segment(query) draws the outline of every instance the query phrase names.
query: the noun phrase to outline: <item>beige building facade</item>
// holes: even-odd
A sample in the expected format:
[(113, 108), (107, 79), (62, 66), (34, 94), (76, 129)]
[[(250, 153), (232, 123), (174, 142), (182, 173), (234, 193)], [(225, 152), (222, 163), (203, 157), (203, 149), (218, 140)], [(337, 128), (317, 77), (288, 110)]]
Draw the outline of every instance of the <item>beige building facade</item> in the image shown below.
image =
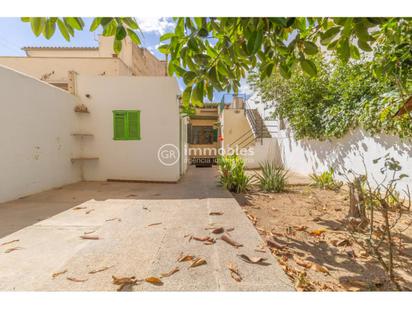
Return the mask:
[(98, 47), (24, 47), (23, 49), (26, 53), (26, 57), (0, 57), (0, 64), (18, 71), (24, 73), (73, 93), (75, 92), (73, 82), (73, 73), (88, 75), (107, 76), (166, 76), (166, 63), (158, 59), (145, 48), (141, 48), (132, 43), (131, 39), (126, 39), (123, 43), (122, 51), (117, 56), (113, 51), (113, 38), (109, 37), (100, 36)]

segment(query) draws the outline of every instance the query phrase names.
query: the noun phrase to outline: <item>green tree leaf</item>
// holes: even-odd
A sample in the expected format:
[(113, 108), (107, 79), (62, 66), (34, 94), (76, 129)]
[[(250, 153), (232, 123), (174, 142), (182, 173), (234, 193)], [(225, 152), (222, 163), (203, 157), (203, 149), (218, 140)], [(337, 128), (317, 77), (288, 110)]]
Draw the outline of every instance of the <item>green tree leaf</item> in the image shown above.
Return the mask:
[(329, 29), (320, 36), (322, 45), (326, 45), (330, 43), (336, 36), (340, 31), (341, 27), (336, 26)]
[(60, 32), (65, 39), (66, 41), (70, 41), (70, 35), (67, 29), (65, 24), (59, 19), (58, 18), (57, 23), (58, 27)]
[(314, 64), (311, 60), (305, 59), (300, 59), (300, 63), (302, 70), (306, 73), (311, 76), (316, 76), (317, 74), (317, 69), (315, 63)]
[(304, 41), (304, 52), (309, 55), (314, 55), (318, 52), (318, 48), (316, 44), (312, 42), (308, 41)]
[(37, 36), (38, 36), (43, 32), (45, 25), (45, 23), (44, 18), (37, 17), (33, 17), (32, 19), (31, 17), (31, 26), (33, 33)]
[(94, 31), (99, 27), (102, 20), (102, 18), (101, 18), (95, 17), (97, 18), (94, 18), (92, 23), (89, 29), (89, 31)]
[(119, 54), (121, 52), (122, 48), (122, 41), (120, 40), (115, 39), (113, 43), (113, 49), (116, 54)]
[(45, 38), (48, 39), (49, 39), (54, 35), (56, 28), (56, 20), (54, 20), (50, 18), (46, 22), (43, 33)]
[(139, 45), (137, 46), (141, 45), (141, 41), (139, 37), (133, 30), (128, 28), (127, 31), (129, 37), (130, 37), (134, 44)]

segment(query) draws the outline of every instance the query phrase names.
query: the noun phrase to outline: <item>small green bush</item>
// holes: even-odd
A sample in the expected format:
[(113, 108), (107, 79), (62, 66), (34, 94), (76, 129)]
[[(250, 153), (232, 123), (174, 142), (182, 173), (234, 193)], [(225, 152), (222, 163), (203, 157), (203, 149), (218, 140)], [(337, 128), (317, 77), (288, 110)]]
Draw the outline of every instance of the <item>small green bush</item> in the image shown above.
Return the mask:
[(312, 185), (318, 187), (322, 189), (335, 190), (339, 190), (343, 183), (339, 181), (336, 181), (334, 177), (334, 170), (333, 168), (329, 168), (329, 170), (324, 172), (320, 174), (314, 174), (310, 175), (311, 178), (313, 182)]
[(245, 163), (237, 154), (231, 155), (221, 156), (218, 158), (219, 172), (219, 183), (226, 189), (232, 192), (239, 193), (245, 192), (249, 188), (253, 178), (245, 174)]
[(259, 185), (262, 190), (266, 192), (280, 192), (284, 191), (287, 183), (287, 177), (288, 171), (284, 169), (284, 167), (277, 165), (273, 162), (266, 161), (260, 164), (261, 174), (256, 173), (257, 180), (258, 178)]

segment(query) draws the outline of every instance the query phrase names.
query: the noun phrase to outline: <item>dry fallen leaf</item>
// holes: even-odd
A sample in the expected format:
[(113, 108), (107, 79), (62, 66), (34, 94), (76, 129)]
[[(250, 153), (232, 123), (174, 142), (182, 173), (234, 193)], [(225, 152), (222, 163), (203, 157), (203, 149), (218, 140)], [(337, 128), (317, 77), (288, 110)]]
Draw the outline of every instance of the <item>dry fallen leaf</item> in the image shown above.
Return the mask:
[(169, 277), (179, 271), (179, 267), (176, 267), (170, 271), (166, 273), (161, 273), (161, 277), (160, 275), (161, 278), (168, 277)]
[(93, 236), (84, 235), (80, 236), (81, 239), (90, 240), (98, 240), (100, 239), (99, 236)]
[(242, 278), (239, 272), (237, 265), (233, 263), (229, 263), (227, 266), (230, 271), (231, 276), (234, 280), (238, 282), (242, 281)]
[(89, 214), (96, 209), (91, 209), (87, 211), (86, 210), (85, 214)]
[(102, 272), (109, 269), (113, 267), (114, 266), (106, 266), (104, 267), (103, 267), (99, 269), (90, 271), (89, 274), (95, 274), (101, 272)]
[(113, 279), (112, 283), (116, 285), (119, 285), (119, 287), (117, 290), (117, 291), (121, 291), (127, 286), (129, 286), (136, 285), (138, 281), (142, 281), (143, 280), (138, 280), (134, 277), (136, 276), (128, 277), (117, 277), (113, 275), (112, 274), (112, 279)]
[(232, 239), (226, 234), (225, 234), (221, 236), (221, 239), (231, 245), (237, 248), (242, 247), (243, 245), (238, 243)]
[(307, 268), (311, 268), (312, 267), (312, 263), (309, 261), (303, 260), (296, 256), (293, 256), (294, 261), (300, 266)]
[(236, 228), (232, 227), (229, 227), (231, 228), (226, 228), (226, 232), (230, 232), (234, 230)]
[(144, 279), (145, 281), (154, 285), (163, 285), (163, 282), (161, 281), (162, 280), (156, 277), (149, 277)]
[(156, 222), (158, 223), (153, 223), (146, 226), (149, 227), (154, 226), (162, 224), (161, 222)]
[(14, 251), (24, 249), (21, 247), (15, 247), (7, 249), (4, 253), (10, 253)]
[(196, 267), (199, 266), (206, 264), (207, 264), (206, 260), (205, 260), (201, 258), (195, 258), (192, 263), (189, 267), (190, 268)]
[(313, 264), (312, 268), (317, 271), (320, 272), (327, 274), (329, 274), (329, 270), (324, 266), (320, 265), (316, 263), (313, 263)]
[(80, 283), (85, 282), (89, 279), (80, 279), (72, 277), (67, 277), (66, 279), (70, 281)]
[(78, 207), (74, 207), (73, 210), (78, 210), (85, 209), (88, 207), (76, 206)]
[(53, 273), (52, 276), (53, 279), (63, 274), (67, 273), (68, 270), (66, 269), (60, 272)]
[(264, 262), (268, 259), (267, 258), (259, 257), (250, 257), (245, 254), (242, 254), (238, 255), (239, 258), (248, 263), (255, 264), (265, 265), (269, 263)]
[(211, 212), (208, 214), (212, 216), (213, 215), (219, 216), (217, 215), (222, 215), (225, 213), (221, 211), (212, 211), (214, 212)]
[(321, 236), (322, 234), (326, 232), (326, 230), (324, 229), (315, 229), (317, 230), (313, 230), (309, 232), (310, 235), (315, 236)]
[(216, 228), (212, 230), (212, 233), (215, 234), (220, 234), (224, 232), (224, 228), (222, 227), (218, 227), (220, 228)]
[(267, 245), (270, 247), (282, 250), (286, 248), (286, 245), (283, 245), (278, 243), (273, 240), (267, 239)]
[(194, 256), (190, 255), (183, 255), (183, 251), (178, 258), (177, 261), (180, 262), (192, 261), (194, 258)]
[(19, 242), (19, 239), (14, 239), (16, 240), (12, 240), (7, 242), (2, 243), (0, 246), (4, 246), (12, 243)]

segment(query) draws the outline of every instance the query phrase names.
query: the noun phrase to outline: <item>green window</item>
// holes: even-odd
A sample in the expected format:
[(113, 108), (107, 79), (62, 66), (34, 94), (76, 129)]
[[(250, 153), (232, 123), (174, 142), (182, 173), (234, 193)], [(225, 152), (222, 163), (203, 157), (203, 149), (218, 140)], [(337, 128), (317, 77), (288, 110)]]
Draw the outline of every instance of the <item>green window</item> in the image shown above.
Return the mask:
[(118, 110), (113, 112), (113, 121), (114, 135), (113, 140), (141, 140), (140, 131), (140, 111), (134, 110)]

